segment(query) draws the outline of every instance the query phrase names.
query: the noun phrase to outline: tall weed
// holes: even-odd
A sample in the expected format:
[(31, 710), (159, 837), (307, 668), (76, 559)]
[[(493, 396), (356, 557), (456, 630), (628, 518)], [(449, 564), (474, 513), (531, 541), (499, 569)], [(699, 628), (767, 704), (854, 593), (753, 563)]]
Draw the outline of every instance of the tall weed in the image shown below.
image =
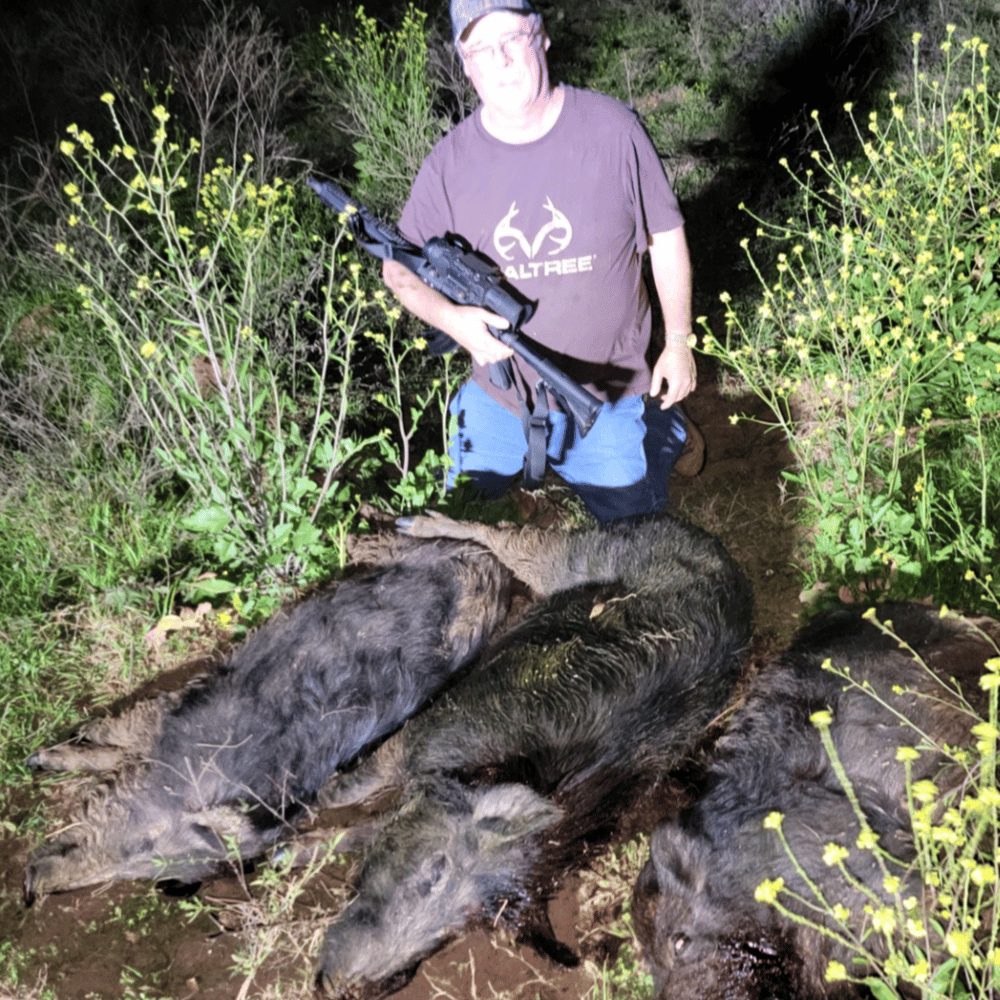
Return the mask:
[(911, 94), (891, 93), (887, 113), (872, 112), (867, 123), (855, 126), (864, 153), (860, 163), (839, 163), (816, 152), (816, 168), (800, 181), (801, 208), (780, 226), (759, 220), (758, 237), (781, 250), (768, 274), (750, 257), (764, 292), (754, 312), (734, 308), (727, 295), (727, 335), (725, 344), (706, 334), (706, 348), (737, 370), (752, 390), (772, 406), (795, 454), (796, 469), (788, 474), (806, 505), (813, 538), (810, 573), (814, 580), (834, 578), (858, 588), (912, 594), (934, 592), (942, 601), (976, 600), (972, 577), (987, 574), (997, 556), (1000, 383), (1000, 297), (995, 279), (1000, 243), (1000, 99), (987, 88), (986, 46), (975, 38), (953, 46), (949, 28), (942, 74), (933, 80), (920, 70), (916, 34)]
[[(859, 823), (860, 833), (851, 847), (828, 843), (822, 859), (868, 898), (864, 921), (837, 900), (825, 897), (817, 884), (806, 878), (808, 889), (800, 895), (784, 887), (783, 879), (766, 880), (757, 888), (757, 898), (777, 908), (786, 918), (833, 939), (852, 953), (851, 965), (830, 960), (824, 978), (833, 985), (848, 980), (868, 988), (878, 1000), (917, 996), (938, 1000), (994, 997), (1000, 974), (997, 915), (997, 888), (1000, 869), (996, 765), (1000, 655), (987, 660), (979, 685), (987, 694), (985, 711), (978, 717), (967, 701), (964, 706), (972, 718), (970, 747), (941, 746), (921, 732), (918, 747), (900, 746), (895, 758), (905, 769), (912, 858), (907, 866), (885, 849), (858, 799), (864, 792), (851, 784), (830, 732), (830, 712), (818, 710), (811, 719)], [(883, 875), (880, 887), (858, 881), (846, 863), (854, 852), (871, 855)], [(914, 763), (925, 753), (942, 755), (942, 774), (933, 780), (913, 778)], [(763, 822), (774, 831), (793, 862), (799, 864), (782, 830), (782, 813), (772, 813)], [(825, 665), (849, 687), (858, 685), (848, 670), (830, 660)], [(871, 614), (871, 621), (894, 638), (891, 622), (881, 623)], [(900, 715), (899, 725), (917, 728), (912, 721)], [(979, 637), (993, 644), (985, 632)]]
[(367, 16), (362, 6), (357, 9), (354, 35), (350, 37), (322, 28), (326, 43), (327, 95), (342, 109), (344, 128), (354, 139), (354, 164), (358, 177), (355, 192), (358, 198), (379, 210), (397, 214), (406, 200), (412, 181), (435, 141), (445, 132), (449, 124), (435, 109), (435, 90), (429, 58), (425, 14), (409, 4), (396, 31), (382, 31), (374, 17)]
[[(341, 477), (346, 467), (371, 443), (345, 434), (353, 350), (367, 298), (356, 262), (343, 269), (338, 261), (338, 239), (328, 246), (305, 228), (294, 190), (279, 179), (261, 186), (252, 181), (253, 159), (247, 153), (237, 165), (219, 160), (197, 187), (199, 141), (182, 144), (167, 139), (169, 113), (161, 103), (152, 109), (153, 136), (144, 152), (131, 144), (115, 118), (113, 95), (103, 97), (118, 128), (120, 142), (104, 156), (87, 133), (70, 126), (72, 138), (61, 145), (78, 173), (63, 189), (70, 203), (64, 238), (54, 247), (79, 279), (77, 290), (84, 308), (113, 342), (137, 419), (161, 463), (187, 483), (195, 506), (185, 525), (204, 539), (217, 564), (239, 580), (267, 574), (286, 580), (317, 573), (327, 554), (322, 530), (349, 517), (353, 500)], [(217, 580), (207, 589), (227, 590), (235, 583)]]

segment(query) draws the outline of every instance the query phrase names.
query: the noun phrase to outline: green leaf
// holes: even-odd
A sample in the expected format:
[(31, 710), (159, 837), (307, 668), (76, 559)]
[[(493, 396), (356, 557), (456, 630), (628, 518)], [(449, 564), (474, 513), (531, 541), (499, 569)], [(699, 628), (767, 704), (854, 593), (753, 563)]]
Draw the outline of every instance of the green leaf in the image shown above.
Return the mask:
[(236, 585), (228, 580), (221, 579), (217, 577), (209, 577), (204, 579), (196, 581), (193, 586), (196, 593), (212, 597), (231, 592), (236, 589)]
[(869, 976), (863, 980), (864, 984), (869, 988), (876, 1000), (899, 1000), (896, 992), (889, 987), (885, 982), (873, 976)]
[(219, 506), (210, 506), (199, 509), (181, 521), (182, 526), (188, 530), (198, 533), (216, 533), (221, 532), (230, 524), (231, 518), (228, 510)]

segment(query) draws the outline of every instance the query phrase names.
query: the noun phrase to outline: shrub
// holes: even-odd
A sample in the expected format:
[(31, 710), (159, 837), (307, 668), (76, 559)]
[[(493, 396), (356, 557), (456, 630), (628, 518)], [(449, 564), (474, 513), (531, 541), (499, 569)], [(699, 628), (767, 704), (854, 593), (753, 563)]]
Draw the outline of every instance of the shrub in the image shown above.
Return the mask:
[(728, 306), (726, 344), (706, 334), (706, 349), (737, 369), (751, 389), (773, 407), (797, 461), (789, 476), (806, 506), (813, 539), (810, 573), (814, 580), (833, 576), (852, 585), (896, 590), (902, 594), (936, 592), (940, 600), (976, 600), (970, 580), (986, 575), (997, 555), (995, 482), (1000, 471), (996, 415), (1000, 410), (1000, 301), (994, 276), (998, 259), (1000, 176), (1000, 100), (987, 89), (986, 47), (976, 38), (953, 46), (949, 28), (941, 78), (930, 80), (920, 69), (915, 45), (911, 94), (890, 94), (888, 114), (873, 112), (864, 128), (854, 124), (864, 152), (860, 163), (839, 163), (816, 152), (816, 168), (802, 180), (800, 213), (782, 226), (759, 221), (758, 236), (780, 250), (769, 278), (752, 258), (764, 295), (753, 313)]
[[(358, 263), (338, 260), (339, 237), (329, 246), (307, 230), (308, 208), (297, 203), (295, 189), (279, 179), (259, 187), (251, 178), (252, 156), (236, 164), (219, 161), (196, 186), (198, 141), (182, 145), (167, 138), (168, 110), (161, 104), (152, 109), (153, 135), (148, 151), (140, 152), (118, 128), (120, 143), (103, 156), (88, 134), (70, 126), (73, 139), (61, 143), (78, 174), (64, 189), (71, 205), (63, 237), (54, 248), (79, 278), (77, 290), (84, 308), (113, 342), (141, 432), (165, 468), (178, 475), (190, 490), (194, 508), (184, 525), (203, 539), (218, 565), (240, 580), (264, 575), (289, 580), (316, 574), (330, 556), (323, 533), (349, 519), (354, 501), (344, 477), (350, 465), (372, 460), (365, 452), (378, 435), (355, 439), (346, 433), (353, 352), (368, 302)], [(234, 583), (217, 581), (202, 589), (228, 590)], [(114, 118), (114, 97), (104, 97)]]
[(363, 7), (357, 9), (354, 37), (345, 37), (324, 27), (322, 32), (327, 45), (328, 97), (342, 109), (344, 129), (355, 138), (356, 197), (382, 211), (397, 214), (406, 200), (413, 178), (436, 140), (445, 132), (449, 123), (435, 112), (435, 92), (429, 60), (425, 13), (408, 5), (398, 31), (382, 32), (374, 18), (365, 15)]

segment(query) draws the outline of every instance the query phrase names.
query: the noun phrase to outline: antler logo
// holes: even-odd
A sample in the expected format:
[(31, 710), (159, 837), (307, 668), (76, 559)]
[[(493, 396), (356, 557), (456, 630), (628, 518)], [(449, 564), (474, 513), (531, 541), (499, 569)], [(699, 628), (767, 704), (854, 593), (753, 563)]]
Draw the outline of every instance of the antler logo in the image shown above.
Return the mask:
[(548, 251), (549, 257), (562, 252), (572, 240), (572, 227), (567, 217), (552, 204), (551, 198), (547, 198), (543, 207), (551, 213), (551, 219), (542, 226), (530, 244), (524, 232), (512, 225), (512, 221), (519, 212), (514, 201), (507, 214), (494, 230), (494, 247), (504, 260), (511, 260), (514, 247), (518, 245), (529, 260), (533, 259), (539, 252), (547, 238), (551, 238), (553, 245)]

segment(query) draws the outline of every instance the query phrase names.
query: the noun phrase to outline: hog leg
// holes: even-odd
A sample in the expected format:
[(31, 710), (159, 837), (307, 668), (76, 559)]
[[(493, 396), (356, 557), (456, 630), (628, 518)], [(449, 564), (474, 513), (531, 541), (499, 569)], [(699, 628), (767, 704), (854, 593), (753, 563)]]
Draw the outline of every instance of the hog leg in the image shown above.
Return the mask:
[(81, 726), (71, 740), (55, 746), (37, 750), (27, 758), (26, 765), (34, 771), (72, 771), (99, 772), (115, 770), (148, 757), (160, 732), (163, 718), (179, 704), (183, 692), (159, 694), (156, 698), (141, 701), (119, 716), (96, 719)]
[(585, 566), (578, 567), (582, 572), (576, 573), (569, 563), (569, 533), (530, 527), (514, 528), (497, 527), (474, 522), (460, 522), (434, 512), (429, 514), (397, 519), (397, 530), (411, 537), (427, 539), (438, 537), (472, 540), (482, 545), (538, 595), (545, 596), (578, 583), (589, 582), (593, 577)]

